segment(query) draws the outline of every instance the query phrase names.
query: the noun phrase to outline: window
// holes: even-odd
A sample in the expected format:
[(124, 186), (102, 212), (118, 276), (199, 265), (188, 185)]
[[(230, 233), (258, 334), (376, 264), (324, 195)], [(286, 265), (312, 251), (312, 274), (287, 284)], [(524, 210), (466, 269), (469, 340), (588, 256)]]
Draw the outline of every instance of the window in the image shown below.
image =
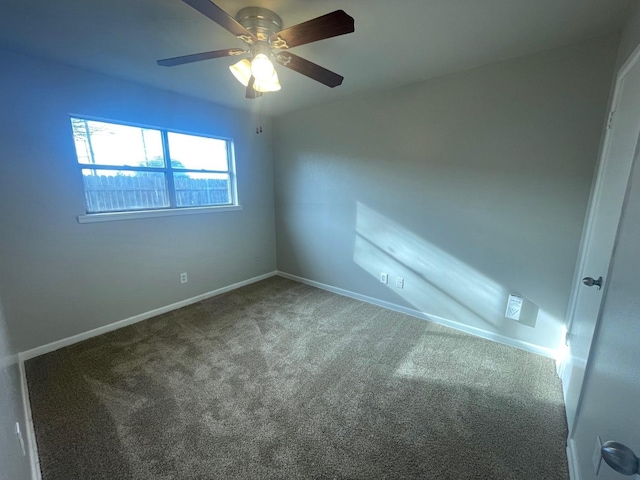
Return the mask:
[(71, 121), (78, 163), (83, 179), (87, 213), (126, 212), (144, 210), (167, 210), (197, 207), (237, 205), (231, 140), (174, 132), (165, 130), (72, 117)]

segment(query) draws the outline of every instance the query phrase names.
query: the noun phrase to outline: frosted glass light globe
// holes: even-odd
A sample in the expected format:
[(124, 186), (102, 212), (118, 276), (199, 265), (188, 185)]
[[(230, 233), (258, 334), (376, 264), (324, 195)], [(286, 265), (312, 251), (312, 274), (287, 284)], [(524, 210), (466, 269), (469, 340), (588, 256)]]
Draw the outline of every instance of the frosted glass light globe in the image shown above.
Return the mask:
[(275, 68), (273, 75), (268, 81), (263, 81), (256, 79), (253, 86), (255, 91), (263, 93), (280, 91), (281, 87)]
[(250, 78), (252, 74), (251, 69), (251, 64), (249, 60), (245, 58), (241, 60), (235, 64), (230, 66), (229, 68), (232, 73), (239, 82), (246, 87), (248, 85)]
[(257, 54), (251, 63), (251, 71), (256, 80), (262, 81), (266, 81), (270, 80), (273, 76), (275, 70), (273, 64), (265, 54), (259, 53), (261, 54)]

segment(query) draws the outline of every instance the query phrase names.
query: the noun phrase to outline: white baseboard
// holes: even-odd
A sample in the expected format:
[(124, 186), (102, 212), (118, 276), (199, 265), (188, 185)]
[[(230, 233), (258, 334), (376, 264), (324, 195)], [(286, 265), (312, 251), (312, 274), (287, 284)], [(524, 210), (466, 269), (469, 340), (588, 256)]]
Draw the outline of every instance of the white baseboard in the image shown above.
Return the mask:
[(125, 327), (156, 316), (227, 292), (277, 275), (277, 272), (273, 271), (265, 274), (208, 292), (159, 308), (140, 314), (69, 337), (19, 353), (19, 360), (23, 362), (30, 359), (88, 339), (117, 329)]
[(325, 290), (372, 304), (394, 311), (439, 324), (467, 333), (503, 344), (521, 349), (532, 353), (550, 358), (555, 359), (555, 350), (508, 337), (467, 325), (448, 319), (429, 314), (413, 309), (343, 289), (304, 278), (284, 272), (278, 270), (277, 275)]
[(25, 417), (25, 429), (31, 473), (31, 480), (42, 480), (35, 434), (30, 404), (26, 374), (23, 360), (18, 362), (20, 374), (22, 400)]
[(569, 476), (570, 480), (581, 480), (580, 471), (578, 467), (577, 454), (575, 448), (575, 443), (573, 440), (569, 440), (567, 446), (567, 458), (568, 462)]

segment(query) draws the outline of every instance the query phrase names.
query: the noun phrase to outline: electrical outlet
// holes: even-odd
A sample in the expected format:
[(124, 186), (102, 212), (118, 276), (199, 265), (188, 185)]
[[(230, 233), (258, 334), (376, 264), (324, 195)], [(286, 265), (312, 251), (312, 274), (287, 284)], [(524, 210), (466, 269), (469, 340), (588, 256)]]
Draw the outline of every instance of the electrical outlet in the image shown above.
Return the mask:
[(384, 284), (388, 284), (388, 274), (386, 273), (380, 273), (380, 282)]
[(19, 422), (15, 422), (15, 431), (18, 438), (19, 443), (22, 450), (23, 456), (26, 456), (26, 452), (25, 445), (20, 426)]
[(602, 441), (600, 436), (596, 436), (596, 443), (592, 458), (592, 463), (593, 463), (595, 475), (598, 476), (600, 468), (602, 461), (602, 455), (601, 451), (602, 447)]
[(187, 283), (188, 281), (188, 277), (186, 272), (180, 274), (180, 283), (183, 284)]
[(404, 279), (400, 277), (397, 277), (396, 280), (396, 288), (401, 289), (405, 288), (404, 287)]

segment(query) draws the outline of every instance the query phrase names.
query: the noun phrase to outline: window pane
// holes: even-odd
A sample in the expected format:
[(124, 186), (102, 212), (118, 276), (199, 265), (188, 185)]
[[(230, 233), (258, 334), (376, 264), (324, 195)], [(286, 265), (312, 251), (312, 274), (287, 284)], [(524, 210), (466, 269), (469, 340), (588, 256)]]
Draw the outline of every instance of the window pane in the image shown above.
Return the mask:
[(155, 209), (169, 206), (165, 176), (164, 172), (155, 172), (120, 170), (110, 170), (82, 169), (87, 209), (88, 213), (130, 210)]
[(78, 162), (82, 164), (93, 164), (115, 166), (139, 166), (164, 167), (164, 162), (161, 133), (157, 130), (108, 123), (83, 119), (71, 118), (73, 133)]
[(174, 173), (174, 181), (177, 205), (179, 207), (214, 205), (227, 205), (231, 203), (230, 190), (230, 180), (228, 174), (221, 174), (186, 172)]
[(192, 170), (207, 170), (228, 171), (227, 154), (227, 143), (225, 140), (168, 132), (168, 141), (172, 168), (184, 168)]

